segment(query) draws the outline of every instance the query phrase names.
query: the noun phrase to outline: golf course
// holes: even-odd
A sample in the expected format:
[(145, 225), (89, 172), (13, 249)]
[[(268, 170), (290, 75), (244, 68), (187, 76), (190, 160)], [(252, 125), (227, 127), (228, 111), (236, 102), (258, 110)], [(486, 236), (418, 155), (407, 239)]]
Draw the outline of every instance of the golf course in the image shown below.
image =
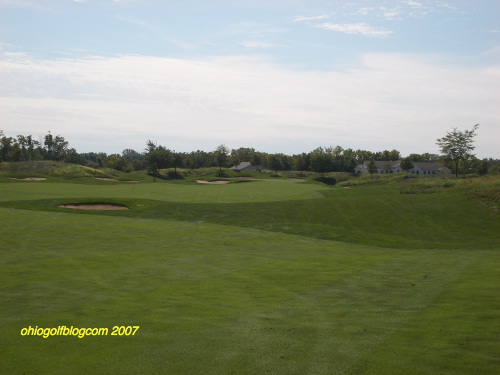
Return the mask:
[(5, 162), (0, 172), (0, 373), (7, 374), (326, 374), (440, 374), (500, 374), (500, 253), (499, 176), (467, 177), (441, 176), (417, 177), (402, 173), (380, 176), (361, 176), (327, 185), (307, 177), (294, 179), (257, 172), (217, 179), (216, 173), (176, 180), (163, 180), (139, 173), (116, 173), (62, 163), (43, 169), (15, 170)]

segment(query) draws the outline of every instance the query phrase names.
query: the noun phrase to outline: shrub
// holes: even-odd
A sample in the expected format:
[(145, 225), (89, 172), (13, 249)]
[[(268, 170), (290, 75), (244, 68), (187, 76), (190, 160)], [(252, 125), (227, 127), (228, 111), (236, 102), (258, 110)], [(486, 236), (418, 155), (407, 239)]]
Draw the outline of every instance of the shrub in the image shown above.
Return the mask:
[(336, 179), (333, 177), (317, 177), (313, 180), (329, 185), (335, 185), (336, 183)]
[(174, 171), (169, 171), (166, 176), (170, 179), (184, 179), (183, 175), (178, 172)]
[(225, 173), (227, 172), (223, 170), (219, 170), (216, 175), (218, 177), (228, 177), (227, 173)]

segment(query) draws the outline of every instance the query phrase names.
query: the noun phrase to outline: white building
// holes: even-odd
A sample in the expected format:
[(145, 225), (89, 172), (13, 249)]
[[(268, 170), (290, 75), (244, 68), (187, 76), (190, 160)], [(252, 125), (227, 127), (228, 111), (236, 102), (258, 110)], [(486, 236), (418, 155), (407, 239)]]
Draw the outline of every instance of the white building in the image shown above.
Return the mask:
[[(413, 168), (405, 172), (420, 175), (450, 174), (452, 171), (448, 168), (435, 163), (421, 162), (413, 162)], [(385, 174), (403, 172), (405, 171), (400, 167), (401, 160), (398, 161), (374, 161), (375, 169), (373, 173), (378, 174)], [(364, 174), (369, 172), (368, 166), (370, 162), (366, 160), (362, 165), (358, 165), (355, 169), (355, 172)]]
[(243, 171), (258, 170), (262, 170), (263, 168), (263, 167), (259, 165), (257, 166), (252, 165), (250, 162), (241, 162), (239, 165), (230, 167), (229, 169), (237, 171)]

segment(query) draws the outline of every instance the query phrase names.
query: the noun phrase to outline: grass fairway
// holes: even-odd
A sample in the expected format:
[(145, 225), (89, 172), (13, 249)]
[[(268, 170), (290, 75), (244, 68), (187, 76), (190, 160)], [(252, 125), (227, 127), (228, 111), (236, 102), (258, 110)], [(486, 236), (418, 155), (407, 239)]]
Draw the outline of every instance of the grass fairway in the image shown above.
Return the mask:
[[(500, 364), (500, 304), (499, 217), (491, 202), (472, 198), (462, 189), (422, 194), (402, 194), (407, 185), (376, 184), (345, 189), (317, 184), (273, 179), (216, 186), (141, 181), (137, 184), (51, 178), (41, 182), (12, 181), (0, 177), (0, 321), (0, 361), (3, 373), (15, 374), (499, 374)], [(24, 327), (55, 327), (64, 326), (111, 328), (115, 326), (141, 326), (134, 336), (21, 336)], [(128, 211), (83, 211), (58, 208), (59, 204), (92, 201), (122, 203), (132, 208)]]

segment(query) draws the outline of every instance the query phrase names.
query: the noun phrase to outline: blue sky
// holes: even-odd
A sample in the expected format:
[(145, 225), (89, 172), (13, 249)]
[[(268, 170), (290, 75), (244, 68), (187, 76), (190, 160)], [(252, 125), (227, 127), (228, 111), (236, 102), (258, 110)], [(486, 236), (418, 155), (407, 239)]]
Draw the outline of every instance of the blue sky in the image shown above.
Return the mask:
[(411, 153), (438, 152), (435, 140), (454, 127), (469, 129), (476, 123), (480, 124), (476, 145), (476, 156), (500, 158), (500, 2), (495, 0), (330, 1), (326, 0), (167, 1), (111, 0), (0, 0), (0, 127), (7, 135), (28, 134), (43, 136), (49, 130), (62, 135), (80, 152), (97, 151), (120, 152), (127, 147), (142, 151), (148, 138), (177, 151), (211, 150), (223, 143), (231, 148), (252, 147), (262, 151), (292, 153), (307, 152), (319, 146), (340, 146), (375, 151), (398, 148), (404, 155)]

